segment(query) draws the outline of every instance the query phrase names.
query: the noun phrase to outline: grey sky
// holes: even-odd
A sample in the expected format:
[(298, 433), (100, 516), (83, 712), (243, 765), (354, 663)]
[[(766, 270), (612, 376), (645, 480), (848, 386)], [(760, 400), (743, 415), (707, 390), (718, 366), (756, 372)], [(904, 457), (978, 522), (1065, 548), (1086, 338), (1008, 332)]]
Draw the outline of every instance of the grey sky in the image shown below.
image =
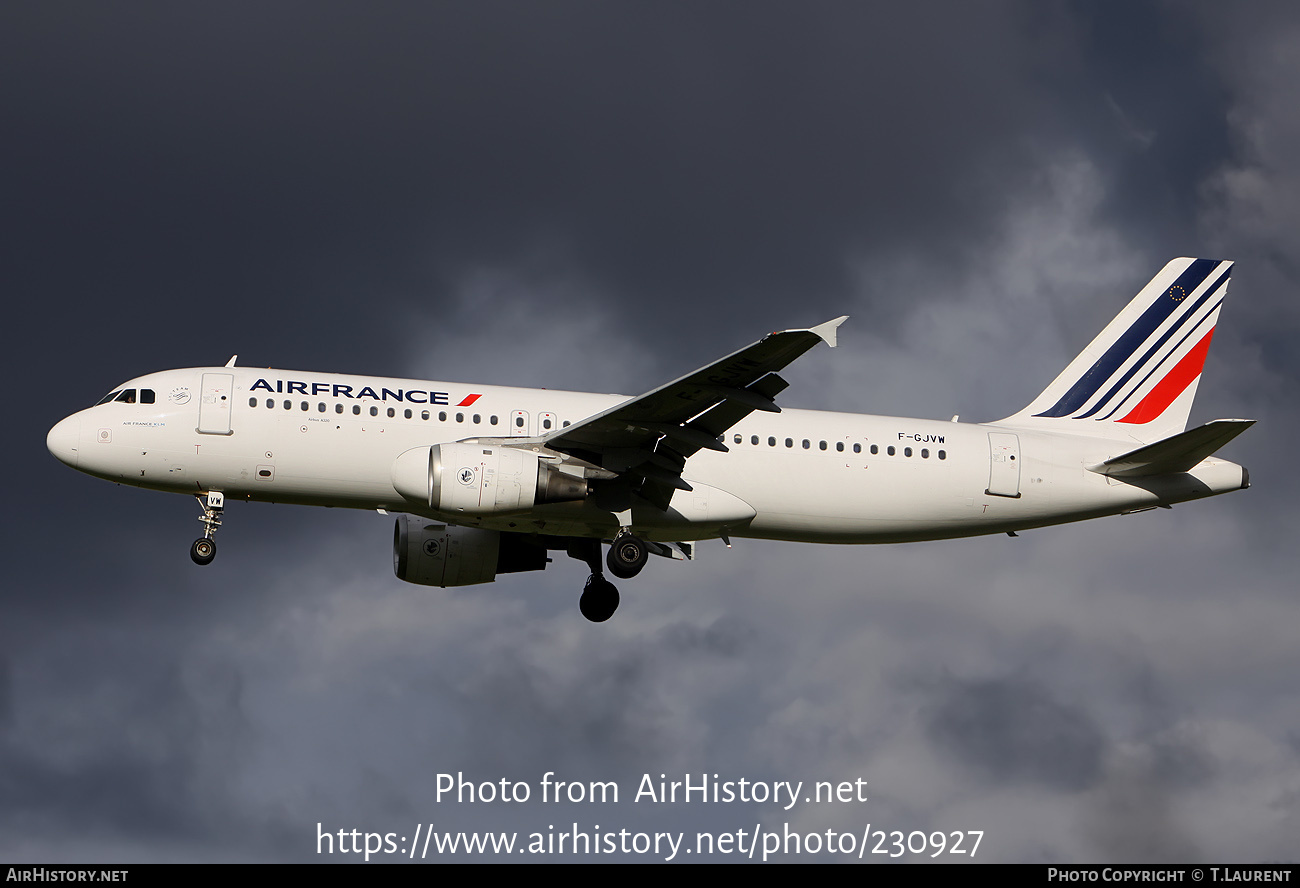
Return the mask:
[[(544, 830), (548, 824), (691, 831), (747, 828), (986, 830), (979, 860), (1048, 862), (1291, 859), (1300, 818), (1300, 659), (1294, 641), (1296, 554), (1296, 272), (1300, 265), (1300, 18), (1288, 4), (711, 4), (478, 2), (360, 7), (346, 3), (170, 4), (17, 3), (0, 8), (6, 373), (26, 410), (3, 442), (9, 466), (0, 626), (0, 858), (49, 861), (314, 860), (316, 826), (408, 834), (417, 821), (453, 829)], [(1175, 509), (1005, 537), (882, 548), (743, 542), (706, 545), (696, 564), (656, 563), (622, 587), (624, 605), (610, 624), (588, 625), (574, 606), (585, 572), (576, 561), (458, 591), (405, 586), (391, 575), (391, 521), (372, 514), (259, 505), (230, 508), (218, 561), (200, 570), (185, 555), (198, 526), (192, 501), (100, 483), (62, 467), (44, 449), (46, 429), (127, 378), (157, 369), (222, 363), (237, 351), (243, 364), (637, 393), (775, 330), (849, 314), (837, 350), (816, 349), (791, 369), (784, 405), (988, 421), (1020, 409), (1170, 257), (1219, 256), (1238, 261), (1192, 419), (1245, 416), (1261, 421), (1224, 454), (1251, 468), (1252, 490)], [(772, 781), (870, 780), (870, 801), (859, 806), (631, 804), (641, 774)], [(461, 771), (477, 780), (617, 780), (625, 796), (619, 806), (437, 805), (436, 774)]]

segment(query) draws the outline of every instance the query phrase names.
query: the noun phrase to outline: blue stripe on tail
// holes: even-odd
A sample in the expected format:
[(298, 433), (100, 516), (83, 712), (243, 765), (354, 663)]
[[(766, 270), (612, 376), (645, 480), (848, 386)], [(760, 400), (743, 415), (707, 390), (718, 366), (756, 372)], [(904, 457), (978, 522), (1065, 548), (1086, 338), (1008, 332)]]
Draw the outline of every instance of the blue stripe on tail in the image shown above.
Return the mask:
[(1185, 315), (1169, 328), (1141, 359), (1132, 365), (1129, 369), (1107, 393), (1091, 409), (1075, 418), (1088, 418), (1104, 408), (1119, 391), (1138, 371), (1142, 369), (1159, 349), (1166, 342), (1185, 324), (1192, 318), (1206, 301), (1213, 297), (1230, 275), (1232, 266), (1229, 266), (1212, 285), (1207, 288), (1203, 294)]
[[(1057, 418), (1069, 415), (1081, 407), (1153, 333), (1168, 317), (1181, 302), (1172, 299), (1158, 298), (1080, 378), (1055, 405), (1036, 416)], [(1203, 283), (1220, 261), (1210, 259), (1195, 259), (1165, 293), (1167, 294), (1176, 287), (1181, 287), (1184, 293), (1190, 293)]]

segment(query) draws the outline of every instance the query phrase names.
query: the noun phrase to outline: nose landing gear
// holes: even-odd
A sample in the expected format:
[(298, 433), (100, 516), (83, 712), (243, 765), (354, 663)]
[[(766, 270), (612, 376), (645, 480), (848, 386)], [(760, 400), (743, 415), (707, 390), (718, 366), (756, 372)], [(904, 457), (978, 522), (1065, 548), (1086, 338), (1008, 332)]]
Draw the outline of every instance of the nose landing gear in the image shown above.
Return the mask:
[(200, 538), (193, 543), (190, 550), (190, 557), (197, 565), (205, 565), (210, 563), (215, 557), (216, 551), (215, 540), (208, 538)]
[(204, 511), (199, 520), (204, 524), (204, 535), (193, 543), (190, 550), (190, 557), (197, 565), (206, 565), (212, 562), (216, 556), (215, 532), (221, 525), (221, 518), (224, 508), (224, 495), (218, 491), (210, 491), (206, 497), (195, 495)]

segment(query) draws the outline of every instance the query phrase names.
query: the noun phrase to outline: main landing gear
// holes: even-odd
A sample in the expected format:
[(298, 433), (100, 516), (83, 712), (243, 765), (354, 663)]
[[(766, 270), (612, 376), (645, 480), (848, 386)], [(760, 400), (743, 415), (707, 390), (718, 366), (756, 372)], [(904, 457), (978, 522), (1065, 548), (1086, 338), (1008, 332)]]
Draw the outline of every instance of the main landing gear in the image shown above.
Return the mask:
[(215, 533), (221, 524), (221, 518), (224, 508), (224, 497), (221, 492), (211, 491), (205, 497), (196, 494), (204, 513), (199, 519), (204, 525), (204, 535), (193, 543), (190, 550), (190, 557), (197, 565), (207, 565), (213, 561), (216, 554)]
[(636, 576), (646, 564), (649, 552), (645, 542), (629, 532), (621, 532), (612, 542), (606, 560), (610, 572), (620, 579), (630, 579)]
[(591, 622), (604, 622), (612, 617), (620, 602), (620, 596), (616, 587), (602, 576), (594, 574), (589, 577), (579, 601), (580, 612)]
[[(611, 618), (620, 604), (620, 597), (616, 587), (604, 577), (602, 568), (601, 542), (594, 539), (574, 539), (569, 544), (568, 555), (583, 561), (590, 567), (591, 572), (579, 601), (580, 612), (591, 622), (604, 622)], [(646, 563), (649, 551), (645, 542), (625, 530), (619, 534), (612, 543), (606, 562), (610, 572), (620, 579), (629, 579), (637, 575)]]

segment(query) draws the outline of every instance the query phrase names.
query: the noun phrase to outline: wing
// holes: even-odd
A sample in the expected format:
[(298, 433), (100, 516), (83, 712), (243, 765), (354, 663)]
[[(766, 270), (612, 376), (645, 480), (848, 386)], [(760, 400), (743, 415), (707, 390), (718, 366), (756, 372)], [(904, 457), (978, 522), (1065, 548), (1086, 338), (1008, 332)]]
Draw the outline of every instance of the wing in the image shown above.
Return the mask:
[(686, 459), (701, 449), (728, 451), (718, 437), (754, 410), (780, 412), (773, 399), (789, 385), (777, 373), (821, 341), (835, 347), (837, 329), (847, 315), (808, 329), (775, 332), (751, 345), (654, 390), (554, 432), (542, 439), (546, 446), (587, 461), (634, 480), (645, 479), (640, 495), (664, 508), (674, 488), (691, 490), (680, 474)]

